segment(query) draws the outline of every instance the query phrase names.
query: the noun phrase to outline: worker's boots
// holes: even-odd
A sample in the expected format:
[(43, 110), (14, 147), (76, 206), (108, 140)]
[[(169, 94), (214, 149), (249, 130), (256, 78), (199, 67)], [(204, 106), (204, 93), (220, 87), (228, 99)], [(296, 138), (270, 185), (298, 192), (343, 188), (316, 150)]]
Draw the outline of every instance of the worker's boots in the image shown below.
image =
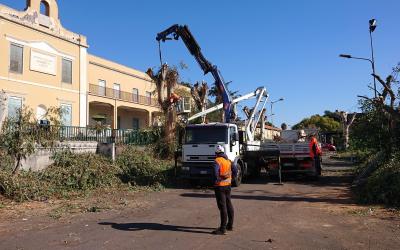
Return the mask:
[(226, 230), (219, 228), (217, 229), (212, 232), (212, 234), (219, 235), (226, 235)]

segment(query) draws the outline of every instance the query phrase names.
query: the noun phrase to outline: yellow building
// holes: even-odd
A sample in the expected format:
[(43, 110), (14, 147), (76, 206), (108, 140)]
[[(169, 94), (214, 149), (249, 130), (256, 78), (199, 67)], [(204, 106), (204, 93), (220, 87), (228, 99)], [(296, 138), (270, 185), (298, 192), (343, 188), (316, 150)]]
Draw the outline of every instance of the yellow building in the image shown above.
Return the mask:
[(14, 111), (23, 105), (33, 108), (39, 121), (49, 107), (62, 107), (64, 111), (63, 120), (63, 125), (84, 127), (91, 125), (100, 120), (112, 128), (131, 129), (143, 128), (151, 125), (160, 112), (156, 100), (152, 95), (155, 89), (155, 85), (145, 73), (93, 55), (88, 54), (88, 44), (85, 36), (71, 32), (63, 28), (59, 18), (57, 0), (28, 0), (26, 10), (19, 11), (0, 4), (0, 90), (6, 91), (7, 101), (7, 114), (12, 116)]

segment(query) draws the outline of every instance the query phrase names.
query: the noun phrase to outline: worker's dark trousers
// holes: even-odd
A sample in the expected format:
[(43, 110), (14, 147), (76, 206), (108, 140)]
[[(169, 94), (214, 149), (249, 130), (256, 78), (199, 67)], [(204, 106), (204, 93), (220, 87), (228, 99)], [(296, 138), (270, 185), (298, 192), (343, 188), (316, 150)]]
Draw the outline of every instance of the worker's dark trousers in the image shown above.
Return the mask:
[(316, 170), (319, 175), (321, 175), (322, 170), (320, 157), (319, 156), (315, 156), (314, 159)]
[(221, 230), (226, 230), (226, 226), (231, 227), (233, 226), (234, 218), (234, 210), (231, 201), (231, 188), (230, 186), (226, 186), (224, 187), (215, 187), (215, 193), (218, 207), (220, 211), (221, 224), (220, 227)]

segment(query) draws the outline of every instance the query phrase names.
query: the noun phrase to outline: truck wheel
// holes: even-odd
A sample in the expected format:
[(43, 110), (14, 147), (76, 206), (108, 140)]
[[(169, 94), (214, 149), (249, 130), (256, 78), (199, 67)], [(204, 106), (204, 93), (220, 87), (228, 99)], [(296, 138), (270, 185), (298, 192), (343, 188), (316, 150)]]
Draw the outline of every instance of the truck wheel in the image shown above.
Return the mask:
[(242, 167), (240, 163), (238, 163), (237, 168), (237, 174), (236, 178), (233, 179), (232, 184), (233, 187), (237, 187), (240, 186), (240, 185), (242, 181), (243, 174), (242, 169)]

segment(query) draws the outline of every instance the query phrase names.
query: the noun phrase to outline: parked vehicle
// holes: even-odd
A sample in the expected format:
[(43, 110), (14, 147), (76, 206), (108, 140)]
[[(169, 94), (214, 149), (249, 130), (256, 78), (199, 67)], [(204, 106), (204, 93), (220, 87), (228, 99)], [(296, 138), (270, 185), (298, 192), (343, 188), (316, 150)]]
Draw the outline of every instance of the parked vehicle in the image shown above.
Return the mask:
[(337, 147), (332, 144), (327, 143), (323, 143), (322, 145), (322, 149), (326, 151), (334, 151), (338, 150), (335, 148)]
[[(309, 176), (317, 178), (320, 174), (316, 166), (316, 163), (312, 155), (310, 144), (310, 141), (306, 139), (300, 141), (298, 135), (301, 130), (286, 130), (281, 132), (281, 140), (277, 142), (268, 142), (264, 143), (264, 147), (268, 147), (271, 148), (275, 147), (279, 149), (280, 153), (280, 162), (275, 160), (270, 160), (267, 165), (267, 170), (270, 176), (274, 177), (278, 176), (280, 170), (282, 174), (300, 174)], [(313, 134), (317, 134), (317, 130), (310, 129), (308, 130), (303, 130), (306, 134), (306, 138)]]

